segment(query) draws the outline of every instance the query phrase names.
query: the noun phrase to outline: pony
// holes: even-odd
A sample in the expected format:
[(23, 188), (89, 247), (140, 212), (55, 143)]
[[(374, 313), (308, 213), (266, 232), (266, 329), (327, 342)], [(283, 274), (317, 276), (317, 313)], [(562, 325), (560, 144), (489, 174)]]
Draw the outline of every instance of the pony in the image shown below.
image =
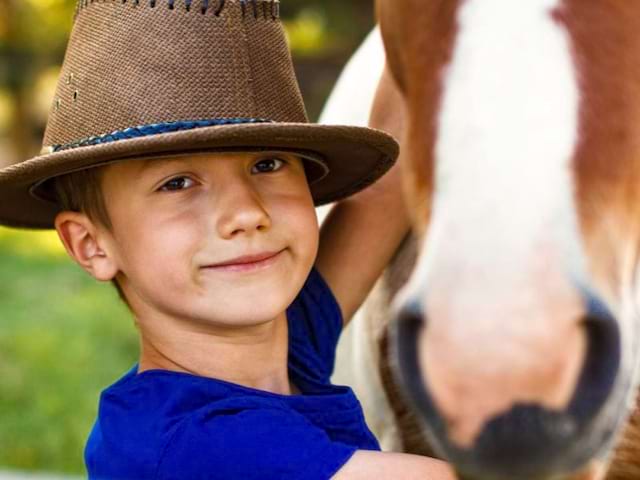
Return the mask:
[[(370, 126), (388, 131), (400, 139), (405, 197), (412, 213), (413, 228), (345, 333), (338, 355), (337, 368), (367, 352), (369, 362), (360, 360), (352, 370), (362, 375), (354, 384), (372, 428), (387, 448), (446, 458), (464, 479), (640, 479), (640, 406), (637, 399), (640, 346), (637, 281), (640, 226), (640, 137), (635, 130), (640, 116), (639, 3), (622, 1), (582, 2), (575, 0), (429, 0), (379, 0), (376, 8), (385, 47), (370, 41), (367, 48), (377, 48), (383, 65), (374, 99), (368, 98)], [(351, 75), (372, 76), (372, 68), (351, 68)], [(347, 384), (340, 370), (333, 378)]]

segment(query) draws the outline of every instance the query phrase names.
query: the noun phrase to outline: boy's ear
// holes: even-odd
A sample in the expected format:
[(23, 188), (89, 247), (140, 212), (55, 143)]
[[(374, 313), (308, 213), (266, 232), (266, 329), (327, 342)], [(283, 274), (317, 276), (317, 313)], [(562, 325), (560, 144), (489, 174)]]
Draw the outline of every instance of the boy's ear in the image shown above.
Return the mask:
[(81, 267), (99, 281), (109, 281), (115, 277), (118, 272), (117, 264), (109, 251), (107, 243), (94, 224), (85, 214), (71, 211), (63, 211), (56, 216), (54, 224), (58, 234), (67, 252)]

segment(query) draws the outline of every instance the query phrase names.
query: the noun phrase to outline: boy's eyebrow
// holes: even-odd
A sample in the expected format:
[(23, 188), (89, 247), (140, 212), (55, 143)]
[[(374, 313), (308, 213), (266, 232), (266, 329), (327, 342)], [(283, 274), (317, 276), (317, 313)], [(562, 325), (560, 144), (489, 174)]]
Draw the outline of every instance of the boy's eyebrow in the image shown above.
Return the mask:
[(149, 170), (155, 167), (168, 164), (169, 163), (184, 162), (186, 158), (175, 158), (169, 157), (167, 158), (151, 158), (138, 160), (139, 169), (137, 173), (140, 175)]

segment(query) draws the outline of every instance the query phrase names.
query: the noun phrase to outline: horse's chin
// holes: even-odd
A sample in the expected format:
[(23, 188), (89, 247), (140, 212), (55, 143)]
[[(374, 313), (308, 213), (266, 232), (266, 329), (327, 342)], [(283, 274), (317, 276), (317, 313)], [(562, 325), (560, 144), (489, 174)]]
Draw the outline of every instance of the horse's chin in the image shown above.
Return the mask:
[[(455, 467), (459, 477), (464, 480), (546, 480), (599, 480), (605, 478), (607, 461), (594, 459), (608, 457), (612, 449), (612, 444), (618, 432), (598, 426), (593, 427), (589, 432), (581, 432), (575, 436), (581, 440), (561, 439), (549, 440), (549, 448), (525, 454), (520, 450), (516, 450), (516, 455), (512, 455), (511, 446), (504, 442), (492, 444), (485, 439), (492, 435), (491, 426), (486, 429), (473, 447), (466, 449), (458, 448), (450, 442), (445, 433), (429, 427), (425, 428), (428, 440), (438, 455), (452, 463)], [(517, 425), (514, 430), (522, 428)]]
[[(539, 480), (604, 480), (607, 473), (607, 467), (606, 462), (598, 461), (593, 461), (583, 469), (575, 473), (569, 474), (565, 476), (544, 477)], [(463, 472), (456, 472), (457, 476), (462, 480), (477, 480), (476, 477), (467, 477)]]

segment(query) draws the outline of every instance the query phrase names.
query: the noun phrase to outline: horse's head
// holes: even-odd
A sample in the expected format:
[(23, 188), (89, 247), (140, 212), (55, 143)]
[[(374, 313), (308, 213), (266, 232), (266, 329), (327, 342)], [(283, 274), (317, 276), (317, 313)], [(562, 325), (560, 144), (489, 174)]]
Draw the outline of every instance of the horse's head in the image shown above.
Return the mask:
[(379, 0), (378, 11), (390, 70), (403, 96), (406, 126), (401, 140), (407, 198), (420, 247), (420, 255), (410, 279), (394, 302), (399, 361), (412, 398), (423, 412), (432, 444), (471, 479), (517, 479), (578, 478), (603, 466), (632, 407), (638, 377), (640, 325), (637, 308), (640, 235), (640, 34), (640, 3), (617, 0), (584, 3), (578, 0)]

